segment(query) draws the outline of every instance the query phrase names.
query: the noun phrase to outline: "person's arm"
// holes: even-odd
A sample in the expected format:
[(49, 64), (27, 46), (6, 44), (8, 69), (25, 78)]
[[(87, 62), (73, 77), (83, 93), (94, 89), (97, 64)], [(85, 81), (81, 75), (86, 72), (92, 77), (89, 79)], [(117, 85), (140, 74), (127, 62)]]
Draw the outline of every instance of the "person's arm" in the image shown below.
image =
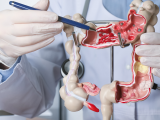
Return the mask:
[[(55, 95), (55, 89), (57, 84), (61, 77), (60, 70), (61, 67), (60, 67), (64, 59), (65, 59), (65, 53), (63, 48), (62, 38), (60, 34), (55, 37), (56, 40), (53, 43), (51, 43), (53, 41), (53, 36), (61, 31), (58, 29), (58, 27), (62, 29), (62, 27), (60, 26), (60, 24), (57, 24), (57, 27), (56, 24), (55, 25), (57, 28), (55, 28), (54, 27), (49, 29), (41, 29), (42, 31), (37, 31), (37, 32), (43, 32), (38, 35), (44, 35), (38, 39), (36, 35), (34, 39), (26, 39), (26, 40), (20, 41), (15, 45), (14, 43), (16, 43), (16, 42), (8, 41), (14, 44), (16, 47), (13, 47), (12, 49), (8, 49), (6, 47), (2, 46), (2, 48), (5, 53), (5, 54), (10, 55), (12, 57), (20, 56), (21, 54), (12, 54), (12, 51), (9, 50), (19, 50), (18, 53), (23, 53), (23, 54), (27, 53), (27, 52), (36, 51), (25, 55), (22, 55), (21, 59), (19, 63), (18, 62), (14, 69), (12, 74), (5, 81), (0, 84), (0, 92), (1, 99), (0, 99), (0, 109), (13, 114), (15, 114), (29, 118), (37, 116), (49, 108), (53, 103), (54, 95)], [(41, 3), (40, 2), (38, 6), (41, 6), (40, 4), (48, 2), (48, 0), (41, 0)], [(27, 44), (28, 46), (25, 46), (25, 47), (17, 47), (16, 45), (23, 46), (24, 44)], [(51, 27), (53, 26), (52, 23), (49, 23), (49, 25), (47, 25)], [(2, 43), (5, 44), (5, 42), (4, 41), (0, 41), (0, 43)], [(46, 19), (43, 20), (47, 20), (48, 22), (49, 18), (46, 17)], [(49, 39), (51, 39), (49, 42), (47, 42), (47, 38)], [(49, 33), (53, 34), (53, 35), (48, 36)], [(34, 42), (34, 45), (28, 44)], [(36, 49), (40, 49), (40, 50), (35, 51)], [(28, 13), (28, 11), (25, 11), (25, 13)], [(36, 12), (38, 12), (38, 14), (42, 14), (37, 11)], [(40, 26), (37, 28), (46, 26)], [(34, 30), (36, 30), (37, 27), (34, 27), (35, 29)], [(34, 35), (29, 38), (33, 38)], [(25, 33), (25, 31), (22, 32), (22, 33)], [(38, 47), (38, 45), (37, 44), (39, 44), (40, 46)], [(50, 19), (52, 19), (52, 15)], [(10, 12), (10, 11), (7, 11), (7, 12)], [(16, 12), (19, 12), (19, 11), (16, 11)], [(32, 14), (34, 11), (32, 11)], [(6, 40), (9, 40), (9, 39), (6, 39)], [(16, 53), (13, 51), (13, 53)]]
[(0, 97), (1, 95), (0, 104), (0, 109), (6, 111), (10, 113), (19, 115), (31, 118), (40, 114), (46, 110), (52, 105), (55, 93), (55, 89), (57, 84), (61, 77), (60, 72), (60, 66), (64, 59), (65, 59), (65, 55), (62, 44), (62, 39), (60, 39), (61, 35), (57, 35), (59, 36), (56, 36), (56, 41), (47, 47), (32, 53), (25, 55), (22, 56), (20, 63), (16, 66), (12, 75), (4, 82), (0, 86)]

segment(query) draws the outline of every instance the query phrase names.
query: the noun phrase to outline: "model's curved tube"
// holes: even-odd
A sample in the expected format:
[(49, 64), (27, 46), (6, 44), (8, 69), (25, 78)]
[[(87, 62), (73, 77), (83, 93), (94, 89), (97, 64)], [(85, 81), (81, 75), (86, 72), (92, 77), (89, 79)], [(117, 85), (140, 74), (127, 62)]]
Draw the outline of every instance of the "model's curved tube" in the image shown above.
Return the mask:
[(153, 86), (153, 79), (151, 71), (151, 68), (143, 65), (140, 62), (140, 56), (138, 56), (135, 52), (135, 47), (139, 46), (137, 45), (135, 45), (133, 50), (132, 57), (132, 67), (131, 65), (132, 73), (132, 81), (128, 82), (115, 81), (110, 84), (106, 85), (104, 85), (101, 89), (100, 95), (101, 103), (101, 109), (103, 117), (103, 120), (110, 120), (110, 118), (112, 114), (112, 103), (122, 102), (120, 103), (136, 102), (141, 101), (147, 99), (150, 94), (151, 90), (151, 89)]
[(79, 67), (80, 53), (79, 55), (80, 48), (74, 44), (72, 39), (65, 44), (65, 47), (67, 52), (70, 56), (70, 69), (68, 75), (63, 78), (63, 81), (65, 86), (61, 87), (60, 91), (60, 95), (61, 97), (65, 102), (65, 107), (69, 110), (73, 112), (81, 110), (84, 105), (90, 109), (91, 110), (96, 111), (94, 112), (99, 112), (99, 110), (95, 105), (88, 102), (87, 103), (88, 95), (90, 95), (94, 96), (98, 94), (100, 90), (97, 86), (88, 82), (84, 83), (79, 83), (79, 80), (77, 75), (78, 67)]
[[(154, 27), (152, 27), (156, 24), (157, 20), (156, 14), (157, 16), (159, 10), (155, 4), (151, 1), (149, 1), (143, 2), (143, 5), (140, 8), (136, 7), (142, 4), (141, 0), (134, 0), (131, 4), (131, 9), (129, 13), (128, 18), (132, 18), (134, 22), (133, 22), (135, 26), (133, 26), (132, 21), (128, 20), (127, 22), (122, 21), (116, 24), (112, 27), (112, 31), (116, 34), (115, 25), (119, 32), (122, 31), (121, 33), (125, 41), (125, 43), (133, 43), (132, 62), (132, 67), (131, 65), (132, 73), (132, 80), (129, 82), (114, 81), (111, 84), (105, 85), (101, 88), (100, 96), (101, 102), (101, 109), (103, 117), (103, 120), (110, 120), (113, 111), (112, 108), (112, 103), (116, 103), (119, 102), (124, 103), (141, 101), (147, 99), (150, 94), (152, 86), (153, 86), (153, 79), (152, 75), (151, 68), (143, 65), (140, 62), (140, 56), (138, 56), (135, 52), (135, 48), (142, 44), (134, 44), (139, 41), (140, 35), (145, 32), (154, 32)], [(133, 31), (130, 33), (126, 32), (129, 30)], [(109, 46), (116, 45), (115, 42)], [(139, 10), (138, 14), (134, 11)], [(125, 24), (124, 28), (119, 26), (123, 26)], [(132, 34), (134, 36), (129, 36)], [(119, 45), (118, 41), (117, 44)], [(123, 23), (122, 25), (120, 24)]]

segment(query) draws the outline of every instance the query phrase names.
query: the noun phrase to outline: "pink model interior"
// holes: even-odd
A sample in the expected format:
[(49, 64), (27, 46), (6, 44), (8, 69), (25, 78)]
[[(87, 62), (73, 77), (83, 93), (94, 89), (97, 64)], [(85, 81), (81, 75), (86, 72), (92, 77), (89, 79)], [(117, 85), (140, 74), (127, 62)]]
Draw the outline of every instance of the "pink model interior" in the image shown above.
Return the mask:
[[(125, 82), (117, 82), (116, 93), (116, 101), (118, 102), (125, 103), (133, 101), (135, 102), (137, 101), (146, 99), (149, 95), (151, 90), (151, 88), (153, 81), (151, 70), (151, 68), (146, 66), (147, 67), (142, 68), (141, 64), (138, 64), (136, 67), (135, 65), (140, 62), (139, 58), (140, 58), (135, 52), (135, 47), (138, 47), (136, 46), (138, 45), (134, 46), (132, 57), (132, 81), (127, 83)], [(137, 68), (138, 66), (140, 70), (136, 70)], [(139, 71), (146, 71), (144, 72), (143, 73)]]
[[(86, 92), (88, 94), (92, 96), (95, 96), (99, 94), (100, 90), (100, 88), (99, 88), (94, 84), (89, 83), (91, 82), (84, 82), (86, 83), (82, 83), (80, 87), (82, 87)], [(99, 112), (99, 110), (95, 105), (88, 102), (86, 102), (88, 108), (93, 111), (95, 112)]]
[(144, 32), (144, 28), (146, 23), (146, 19), (141, 15), (135, 13), (137, 12), (134, 10), (130, 10), (130, 12), (128, 16), (128, 20), (126, 21), (121, 21), (117, 23), (113, 23), (108, 25), (108, 26), (96, 28), (98, 32), (92, 31), (86, 31), (86, 37), (84, 38), (83, 39), (81, 43), (84, 47), (85, 46), (93, 48), (103, 48), (115, 45), (119, 45), (118, 33), (121, 33), (121, 37), (124, 41), (125, 44), (130, 43), (136, 39), (136, 36)]
[(83, 84), (83, 88), (88, 94), (92, 96), (97, 96), (95, 95), (99, 94), (100, 90), (100, 88), (99, 88), (94, 84), (92, 84), (88, 82), (84, 83)]

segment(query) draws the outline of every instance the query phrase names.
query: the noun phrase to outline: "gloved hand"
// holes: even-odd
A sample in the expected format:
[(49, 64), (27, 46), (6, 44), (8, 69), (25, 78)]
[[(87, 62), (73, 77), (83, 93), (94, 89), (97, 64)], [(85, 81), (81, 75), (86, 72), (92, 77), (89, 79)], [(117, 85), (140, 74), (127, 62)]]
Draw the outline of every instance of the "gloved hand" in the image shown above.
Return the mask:
[(160, 33), (146, 33), (142, 35), (141, 36), (140, 40), (144, 43), (148, 45), (141, 45), (137, 47), (135, 51), (137, 55), (138, 54), (140, 56), (142, 56), (140, 60), (142, 64), (153, 68), (152, 73), (157, 76), (160, 77)]
[[(25, 10), (16, 10), (12, 11), (10, 10), (0, 11), (0, 47), (1, 51), (0, 54), (5, 56), (10, 57), (16, 58), (24, 54), (37, 50), (46, 46), (54, 41), (54, 36), (58, 34), (62, 31), (63, 27), (63, 23), (59, 22), (57, 22), (58, 17), (55, 13), (46, 11)], [(49, 0), (40, 0), (34, 7), (43, 10), (47, 10), (49, 5)]]

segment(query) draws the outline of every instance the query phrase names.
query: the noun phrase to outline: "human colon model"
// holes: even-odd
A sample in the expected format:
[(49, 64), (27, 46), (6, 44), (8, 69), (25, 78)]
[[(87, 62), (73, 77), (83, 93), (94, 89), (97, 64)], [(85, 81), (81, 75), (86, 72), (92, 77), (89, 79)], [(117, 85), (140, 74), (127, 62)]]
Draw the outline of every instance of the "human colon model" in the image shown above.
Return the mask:
[(65, 48), (67, 52), (70, 56), (70, 69), (68, 75), (63, 78), (63, 81), (64, 85), (60, 90), (60, 94), (61, 98), (65, 101), (65, 107), (69, 110), (73, 112), (81, 110), (84, 105), (90, 109), (91, 110), (96, 111), (94, 112), (99, 112), (99, 109), (94, 105), (88, 102), (87, 103), (88, 95), (96, 96), (95, 95), (99, 94), (100, 89), (95, 85), (88, 82), (84, 83), (79, 83), (79, 80), (77, 74), (78, 68), (79, 66), (80, 54), (79, 55), (80, 48), (74, 44), (72, 39), (65, 44)]
[[(153, 26), (157, 23), (157, 15), (159, 11), (159, 7), (156, 5), (151, 1), (146, 1), (142, 3), (142, 0), (133, 0), (131, 4), (130, 5), (130, 9), (128, 15), (128, 20), (126, 21), (115, 22), (105, 25), (98, 27), (97, 27), (92, 23), (86, 23), (88, 25), (93, 28), (95, 28), (98, 32), (82, 30), (77, 36), (78, 36), (79, 43), (84, 46), (94, 48), (100, 49), (101, 48), (106, 48), (112, 46), (120, 45), (120, 40), (119, 42), (118, 36), (119, 32), (121, 34), (122, 42), (125, 44), (132, 43), (133, 47), (132, 58), (132, 63), (131, 67), (132, 71), (132, 79), (130, 82), (114, 81), (110, 84), (104, 85), (101, 89), (100, 95), (101, 105), (101, 109), (103, 117), (103, 120), (110, 120), (113, 111), (112, 104), (115, 103), (121, 102), (122, 103), (135, 102), (144, 100), (150, 95), (151, 89), (153, 85), (153, 80), (151, 70), (151, 68), (143, 65), (140, 62), (140, 58), (142, 58), (135, 53), (135, 48), (139, 46), (141, 44), (140, 39), (140, 35), (145, 32), (154, 32), (155, 30)], [(85, 23), (85, 22), (82, 16), (78, 14), (77, 14), (73, 16), (73, 19), (82, 23)], [(73, 30), (72, 26), (66, 25), (64, 30), (68, 36), (69, 38), (70, 34), (69, 30)]]
[(132, 58), (132, 63), (131, 67), (132, 71), (132, 79), (130, 82), (114, 81), (110, 84), (104, 85), (101, 89), (100, 95), (101, 105), (101, 109), (103, 117), (103, 120), (110, 120), (110, 118), (113, 112), (112, 103), (118, 103), (118, 102), (122, 103), (135, 102), (145, 100), (150, 94), (153, 84), (153, 80), (151, 70), (151, 68), (143, 65), (140, 62), (140, 56), (138, 56), (135, 52), (135, 48), (139, 45), (135, 45), (133, 49)]
[[(140, 62), (140, 56), (138, 56), (135, 52), (135, 48), (141, 44), (136, 44), (141, 42), (140, 41), (139, 39), (141, 34), (145, 32), (153, 32), (155, 31), (153, 26), (157, 23), (157, 15), (159, 11), (159, 8), (153, 2), (149, 1), (143, 2), (143, 4), (141, 0), (135, 0), (131, 3), (130, 8), (131, 6), (130, 11), (128, 15), (128, 19), (134, 20), (132, 21), (128, 20), (127, 22), (120, 22), (113, 25), (112, 30), (115, 33), (117, 33), (117, 28), (119, 33), (120, 31), (123, 39), (124, 39), (125, 43), (133, 43), (132, 62), (131, 68), (132, 72), (132, 81), (128, 82), (115, 81), (110, 84), (106, 85), (104, 85), (101, 89), (100, 97), (101, 101), (101, 109), (103, 117), (103, 120), (110, 120), (113, 111), (112, 108), (112, 103), (116, 103), (119, 102), (124, 103), (141, 101), (147, 99), (150, 94), (151, 90), (153, 86), (153, 80), (151, 70), (151, 68), (143, 65)], [(119, 45), (118, 40), (114, 40), (116, 41), (112, 44), (115, 45)], [(139, 12), (137, 14), (136, 12), (138, 8), (139, 8)], [(108, 43), (107, 46), (111, 46)], [(139, 7), (141, 5), (140, 9)]]
[(124, 103), (141, 101), (146, 99), (150, 95), (151, 89), (153, 85), (153, 80), (151, 70), (151, 68), (143, 65), (140, 62), (140, 56), (138, 56), (135, 52), (135, 48), (140, 45), (140, 41), (139, 39), (141, 34), (145, 32), (154, 32), (155, 30), (153, 26), (157, 23), (157, 17), (156, 15), (158, 14), (159, 10), (158, 6), (156, 5), (151, 1), (142, 2), (141, 0), (135, 0), (130, 4), (130, 9), (128, 15), (128, 20), (126, 21), (122, 21), (114, 23), (111, 23), (107, 25), (99, 27), (95, 27), (98, 32), (99, 33), (92, 31), (85, 31), (86, 35), (84, 38), (80, 39), (80, 43), (84, 46), (100, 49), (101, 48), (105, 48), (111, 46), (120, 45), (119, 38), (118, 40), (118, 36), (119, 32), (121, 34), (122, 42), (124, 42), (124, 44), (132, 43), (133, 47), (132, 58), (132, 63), (131, 67), (132, 71), (132, 79), (130, 82), (114, 81), (110, 84), (104, 85), (101, 89), (100, 95), (101, 105), (101, 109), (103, 117), (103, 120), (110, 120), (111, 114), (112, 116), (113, 108), (112, 103), (117, 103), (119, 102)]

